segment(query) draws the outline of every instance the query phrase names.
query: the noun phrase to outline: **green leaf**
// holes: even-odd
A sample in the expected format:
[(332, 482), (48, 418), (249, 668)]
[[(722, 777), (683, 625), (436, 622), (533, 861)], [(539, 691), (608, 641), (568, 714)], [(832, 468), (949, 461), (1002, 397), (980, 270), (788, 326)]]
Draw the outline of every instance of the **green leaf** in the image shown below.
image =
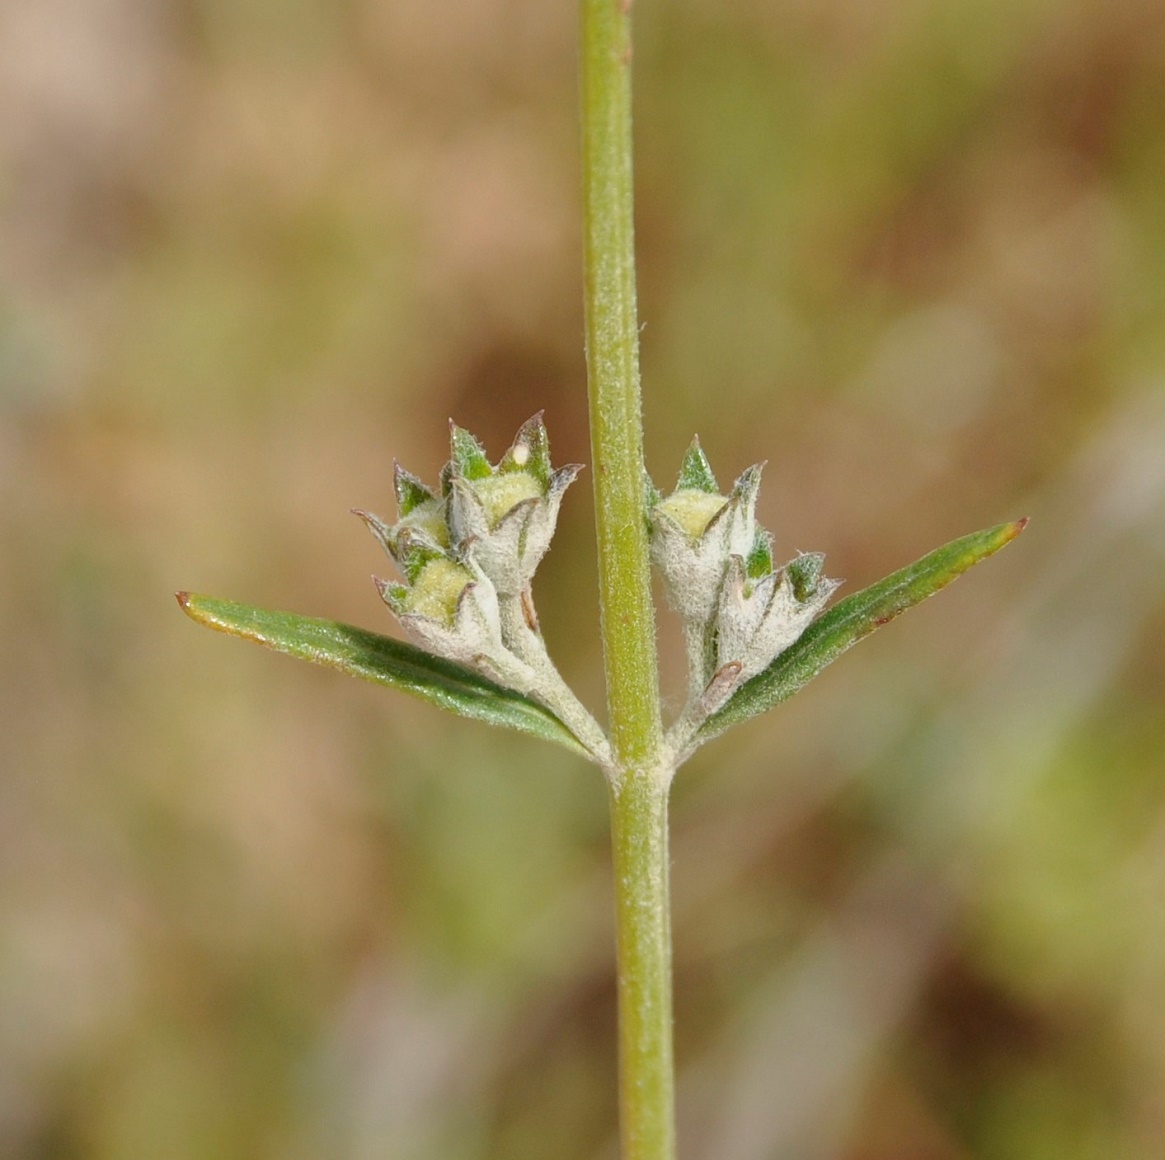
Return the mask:
[(719, 488), (709, 463), (701, 447), (697, 436), (693, 440), (684, 458), (678, 479), (676, 490), (695, 490), (714, 495), (719, 494)]
[(200, 595), (181, 592), (176, 594), (180, 606), (194, 621), (213, 629), (259, 643), (282, 653), (327, 666), (373, 682), (395, 688), (453, 712), (555, 742), (586, 756), (587, 750), (552, 713), (530, 699), (501, 686), (463, 666), (435, 656), (405, 643), (345, 624), (283, 612), (266, 610)]
[(1026, 519), (1004, 524), (954, 540), (873, 585), (839, 602), (808, 627), (799, 639), (775, 659), (770, 666), (740, 687), (721, 709), (708, 718), (697, 735), (700, 742), (709, 740), (732, 726), (768, 710), (794, 694), (856, 642), (941, 589), (972, 566), (991, 555), (1018, 536), (1027, 523)]

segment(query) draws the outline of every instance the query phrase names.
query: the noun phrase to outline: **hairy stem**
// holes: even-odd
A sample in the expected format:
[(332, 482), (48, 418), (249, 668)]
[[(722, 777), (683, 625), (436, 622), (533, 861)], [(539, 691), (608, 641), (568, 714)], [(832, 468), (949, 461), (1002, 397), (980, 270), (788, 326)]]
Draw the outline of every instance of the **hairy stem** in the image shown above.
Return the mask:
[(617, 762), (627, 766), (656, 766), (661, 738), (654, 616), (651, 598), (647, 530), (644, 513), (644, 479), (633, 231), (629, 6), (618, 0), (582, 0), (582, 118), (586, 333), (602, 623), (611, 738)]
[(668, 890), (667, 799), (671, 770), (666, 768), (653, 773), (646, 769), (611, 785), (612, 845), (616, 894), (620, 1069), (621, 1136), (624, 1160), (673, 1160), (675, 1153), (670, 924)]
[(654, 614), (651, 597), (645, 496), (633, 229), (630, 0), (581, 0), (583, 183), (587, 360), (596, 511), (602, 630), (613, 763), (609, 770), (617, 925), (620, 1064), (620, 1118), (624, 1160), (673, 1160), (675, 1153), (667, 838), (667, 792), (673, 771), (666, 761), (660, 717)]

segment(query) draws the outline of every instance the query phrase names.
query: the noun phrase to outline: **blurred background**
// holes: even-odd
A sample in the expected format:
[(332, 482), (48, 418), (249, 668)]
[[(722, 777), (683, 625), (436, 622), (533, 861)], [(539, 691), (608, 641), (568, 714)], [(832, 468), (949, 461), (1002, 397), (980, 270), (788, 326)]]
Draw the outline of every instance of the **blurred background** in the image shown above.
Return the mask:
[[(523, 419), (545, 407), (557, 461), (586, 460), (573, 4), (519, 0), (4, 0), (0, 15), (0, 1155), (22, 1160), (615, 1160), (614, 999), (605, 795), (596, 771), (562, 752), (195, 628), (173, 604), (178, 587), (395, 631), (368, 577), (389, 567), (349, 507), (392, 513), (392, 460), (435, 480), (452, 415), (500, 455)], [(793, 701), (699, 753), (678, 779), (673, 814), (679, 1089), (684, 1160), (1137, 1160), (1161, 1156), (1165, 1122), (1165, 7), (1155, 0), (645, 0), (637, 8), (638, 215), (648, 468), (668, 486), (695, 430), (723, 481), (767, 457), (761, 512), (780, 557), (819, 549), (853, 592), (949, 538), (1024, 514), (1033, 522), (1020, 542), (852, 653)], [(568, 497), (536, 594), (551, 649), (586, 701), (602, 706), (589, 478)], [(667, 701), (674, 711), (683, 685), (675, 623), (660, 612)]]

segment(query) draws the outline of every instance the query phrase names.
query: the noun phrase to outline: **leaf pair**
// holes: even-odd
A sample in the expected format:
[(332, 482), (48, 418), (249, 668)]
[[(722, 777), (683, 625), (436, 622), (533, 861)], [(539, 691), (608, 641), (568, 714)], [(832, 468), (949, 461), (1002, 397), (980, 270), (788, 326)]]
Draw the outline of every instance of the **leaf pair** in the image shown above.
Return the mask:
[[(584, 755), (588, 751), (555, 715), (530, 699), (498, 685), (470, 669), (395, 640), (341, 623), (266, 610), (194, 594), (178, 593), (179, 604), (191, 618), (207, 627), (259, 643), (272, 649), (404, 691), (453, 712), (555, 742)], [(701, 727), (697, 740), (703, 742), (789, 698), (859, 640), (934, 593), (1014, 539), (1027, 524), (1026, 519), (983, 530), (953, 541), (867, 588), (840, 601), (807, 628), (800, 638), (760, 673), (740, 687)]]

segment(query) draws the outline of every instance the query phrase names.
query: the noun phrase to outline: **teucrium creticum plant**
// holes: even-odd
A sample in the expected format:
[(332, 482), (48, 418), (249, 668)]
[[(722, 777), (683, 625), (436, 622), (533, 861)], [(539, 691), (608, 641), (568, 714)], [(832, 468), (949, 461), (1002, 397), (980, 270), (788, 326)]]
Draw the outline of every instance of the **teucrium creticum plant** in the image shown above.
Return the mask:
[[(629, 4), (624, 0), (581, 0), (583, 195), (588, 376), (597, 525), (601, 626), (608, 697), (606, 731), (570, 690), (547, 653), (535, 611), (531, 581), (553, 537), (564, 495), (580, 467), (552, 468), (548, 435), (540, 414), (526, 422), (496, 466), (471, 433), (452, 425), (450, 458), (434, 487), (395, 467), (396, 522), (358, 511), (395, 565), (399, 577), (376, 584), (412, 645), (342, 624), (180, 592), (183, 610), (200, 623), (412, 694), (453, 712), (557, 742), (601, 767), (609, 790), (614, 868), (620, 1041), (619, 1100), (623, 1160), (670, 1160), (675, 1157), (666, 797), (676, 770), (700, 745), (791, 696), (859, 639), (939, 589), (1014, 538), (1027, 521), (1002, 524), (958, 539), (825, 610), (839, 582), (825, 578), (821, 554), (801, 554), (774, 568), (771, 536), (755, 520), (761, 465), (747, 469), (724, 494), (696, 440), (685, 455), (675, 488), (665, 497), (650, 483), (643, 464), (632, 219)], [(649, 561), (660, 571), (667, 599), (681, 619), (688, 662), (688, 694), (682, 710), (665, 730), (661, 717)]]

